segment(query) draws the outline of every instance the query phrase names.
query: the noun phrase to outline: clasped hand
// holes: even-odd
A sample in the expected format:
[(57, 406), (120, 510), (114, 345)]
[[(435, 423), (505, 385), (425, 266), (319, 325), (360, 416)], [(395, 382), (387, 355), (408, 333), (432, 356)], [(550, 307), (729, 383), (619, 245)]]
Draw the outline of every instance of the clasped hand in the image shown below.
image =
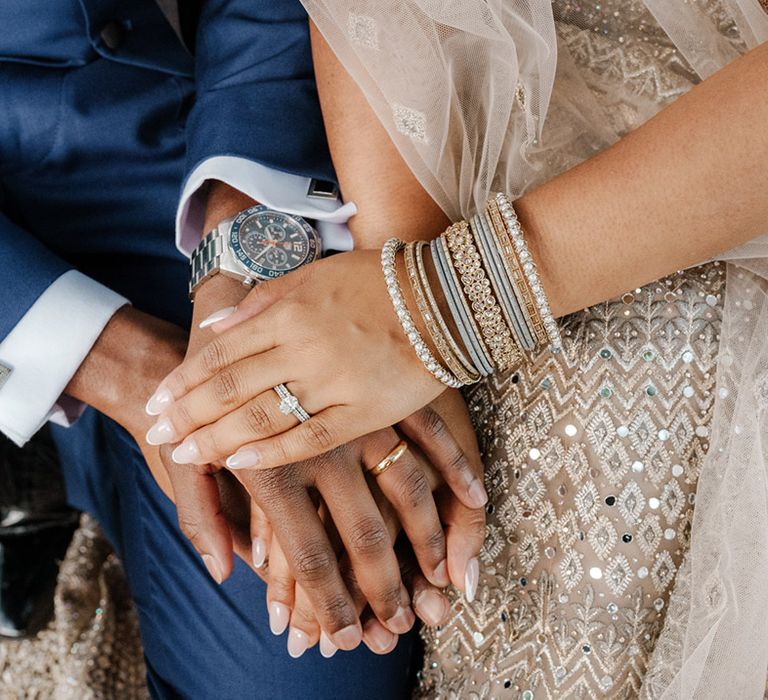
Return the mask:
[[(275, 535), (270, 556), (270, 612), (291, 609), (291, 633), (312, 644), (321, 629), (341, 648), (352, 648), (359, 639), (359, 617), (366, 606), (385, 629), (400, 634), (412, 625), (409, 595), (403, 587), (392, 544), (402, 523), (422, 573), (410, 578), (412, 594), (453, 583), (471, 594), (477, 578), (475, 556), (482, 540), (484, 492), (479, 457), (457, 443), (438, 410), (423, 408), (445, 390), (424, 370), (403, 335), (387, 297), (376, 253), (360, 252), (333, 257), (254, 289), (233, 314), (213, 326), (218, 336), (192, 354), (162, 382), (150, 404), (163, 410), (149, 437), (153, 443), (180, 443), (173, 452), (174, 461), (190, 471), (213, 473), (226, 461), (253, 498), (254, 511), (264, 515)], [(273, 386), (284, 383), (313, 417), (305, 423), (282, 413)], [(364, 473), (389, 453), (403, 436), (411, 446), (399, 463), (368, 485)], [(474, 440), (460, 396), (448, 392), (441, 399), (444, 405), (457, 405), (472, 447)], [(285, 593), (291, 586), (276, 585), (281, 567), (297, 579), (296, 594)], [(195, 543), (206, 524), (195, 521), (190, 529)], [(182, 500), (177, 498), (182, 524), (189, 520)], [(446, 483), (443, 488), (429, 467), (432, 462)], [(252, 533), (264, 552), (263, 536)], [(387, 499), (397, 516), (387, 515)], [(374, 624), (366, 624), (365, 632), (378, 630)], [(421, 616), (435, 624), (435, 614)]]

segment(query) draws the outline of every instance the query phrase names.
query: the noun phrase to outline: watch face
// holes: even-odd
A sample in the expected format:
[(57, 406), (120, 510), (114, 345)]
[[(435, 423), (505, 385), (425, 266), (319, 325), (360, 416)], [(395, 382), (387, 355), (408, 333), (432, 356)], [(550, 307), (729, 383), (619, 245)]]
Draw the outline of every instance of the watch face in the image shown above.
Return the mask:
[(254, 206), (240, 213), (234, 221), (230, 230), (230, 246), (237, 260), (252, 274), (265, 279), (278, 277), (316, 259), (318, 255), (318, 239), (316, 233), (303, 219), (280, 213), (263, 206)]

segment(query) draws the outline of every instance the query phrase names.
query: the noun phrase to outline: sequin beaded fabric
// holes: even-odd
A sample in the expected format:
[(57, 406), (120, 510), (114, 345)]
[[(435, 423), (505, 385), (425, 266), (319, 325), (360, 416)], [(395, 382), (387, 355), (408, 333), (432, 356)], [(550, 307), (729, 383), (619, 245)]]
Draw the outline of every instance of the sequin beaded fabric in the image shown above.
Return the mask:
[(145, 669), (137, 619), (121, 567), (99, 527), (89, 516), (82, 516), (80, 527), (76, 532), (61, 568), (55, 599), (55, 618), (45, 630), (30, 640), (0, 642), (0, 699), (5, 700), (149, 700), (145, 679)]
[(487, 536), (481, 557), (481, 579), (476, 600), (470, 605), (457, 596), (447, 625), (425, 633), (427, 649), (420, 690), (423, 696), (453, 698), (635, 698), (662, 625), (671, 589), (688, 544), (699, 469), (708, 446), (725, 267), (713, 264), (678, 274), (567, 318), (563, 324), (565, 352), (558, 356), (543, 355), (534, 366), (492, 380), (474, 389), (469, 398), (486, 462), (486, 482), (490, 495)]

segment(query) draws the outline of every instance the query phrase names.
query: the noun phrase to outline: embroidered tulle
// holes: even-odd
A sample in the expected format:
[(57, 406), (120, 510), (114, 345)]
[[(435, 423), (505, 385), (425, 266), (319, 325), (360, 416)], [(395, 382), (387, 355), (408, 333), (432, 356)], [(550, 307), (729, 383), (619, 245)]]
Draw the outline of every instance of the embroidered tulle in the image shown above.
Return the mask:
[[(489, 484), (496, 496), (484, 554), (485, 576), (476, 603), (458, 608), (443, 632), (426, 634), (428, 658), (420, 689), (437, 697), (551, 697), (762, 698), (768, 664), (768, 599), (763, 592), (768, 573), (768, 456), (764, 447), (768, 409), (768, 236), (727, 255), (725, 291), (710, 312), (699, 302), (708, 355), (684, 362), (681, 338), (652, 338), (653, 361), (638, 362), (645, 351), (630, 334), (601, 367), (597, 336), (570, 337), (571, 351), (585, 364), (569, 367), (569, 356), (549, 362), (564, 372), (547, 391), (535, 385), (536, 369), (493, 381), (473, 395), (485, 431)], [(600, 0), (301, 0), (361, 89), (418, 180), (454, 221), (475, 212), (493, 189), (517, 196), (610, 145), (698, 82), (768, 38), (768, 16), (759, 0)], [(589, 328), (607, 310), (631, 315), (602, 321), (620, 334), (645, 316), (651, 325), (665, 321), (664, 304), (641, 310), (636, 299), (624, 309), (619, 301), (569, 318), (567, 328)], [(671, 396), (674, 373), (691, 363), (693, 396)], [(666, 388), (652, 397), (627, 396), (644, 374)], [(688, 272), (682, 294), (693, 303), (710, 293)], [(640, 455), (637, 430), (647, 430), (656, 461)], [(687, 420), (693, 429), (692, 447), (683, 448), (674, 437)], [(546, 405), (554, 422), (539, 429), (530, 415)], [(538, 436), (525, 453), (512, 446), (513, 435)], [(572, 528), (577, 538), (567, 546), (558, 539), (560, 528)], [(612, 444), (600, 453), (593, 438), (600, 433)], [(632, 346), (635, 357), (624, 365), (618, 360)], [(603, 371), (610, 386), (592, 384)], [(719, 342), (714, 316), (722, 314)], [(527, 418), (516, 415), (510, 406), (529, 412)]]

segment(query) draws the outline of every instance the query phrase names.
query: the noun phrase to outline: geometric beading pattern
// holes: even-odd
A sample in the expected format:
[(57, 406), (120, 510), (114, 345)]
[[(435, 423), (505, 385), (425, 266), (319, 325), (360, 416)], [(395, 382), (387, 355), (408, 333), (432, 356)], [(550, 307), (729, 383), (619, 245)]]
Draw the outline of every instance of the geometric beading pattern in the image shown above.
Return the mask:
[(494, 698), (635, 697), (639, 691), (689, 539), (699, 467), (708, 447), (707, 429), (712, 416), (715, 363), (724, 286), (724, 266), (714, 263), (674, 275), (562, 320), (564, 351), (557, 355), (543, 354), (517, 373), (491, 377), (466, 392), (487, 466), (486, 483), (490, 496), (487, 537), (481, 555), (481, 581), (472, 605), (456, 594), (448, 623), (440, 629), (424, 629), (426, 653), (418, 692), (428, 698)]

